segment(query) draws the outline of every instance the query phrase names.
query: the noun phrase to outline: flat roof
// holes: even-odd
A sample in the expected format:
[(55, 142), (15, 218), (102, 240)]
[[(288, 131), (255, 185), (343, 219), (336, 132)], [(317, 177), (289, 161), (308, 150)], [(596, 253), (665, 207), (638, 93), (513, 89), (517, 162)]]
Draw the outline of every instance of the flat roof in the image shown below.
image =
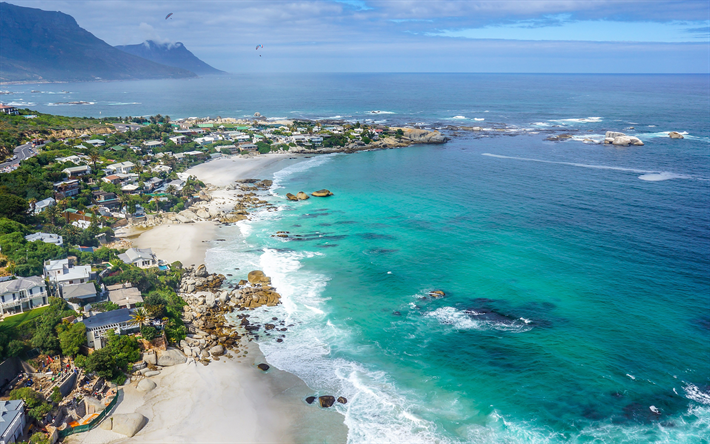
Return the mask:
[(108, 312), (100, 313), (85, 319), (82, 321), (85, 325), (87, 329), (96, 329), (107, 325), (127, 322), (131, 320), (131, 310), (125, 308), (123, 309), (113, 310)]

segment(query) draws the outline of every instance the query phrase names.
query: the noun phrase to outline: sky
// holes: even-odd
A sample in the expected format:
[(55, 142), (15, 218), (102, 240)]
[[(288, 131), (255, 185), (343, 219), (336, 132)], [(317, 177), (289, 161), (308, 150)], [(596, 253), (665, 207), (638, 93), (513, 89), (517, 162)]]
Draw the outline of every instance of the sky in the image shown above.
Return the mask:
[[(217, 68), (230, 72), (502, 72), (551, 73), (710, 73), (710, 0), (584, 0), (526, 0), (504, 1), (448, 0), (322, 0), (315, 1), (261, 0), (180, 1), (123, 0), (9, 0), (13, 4), (67, 13), (81, 26), (111, 45), (136, 44), (148, 39), (164, 42), (181, 42), (198, 57)], [(254, 50), (259, 43), (264, 49)]]

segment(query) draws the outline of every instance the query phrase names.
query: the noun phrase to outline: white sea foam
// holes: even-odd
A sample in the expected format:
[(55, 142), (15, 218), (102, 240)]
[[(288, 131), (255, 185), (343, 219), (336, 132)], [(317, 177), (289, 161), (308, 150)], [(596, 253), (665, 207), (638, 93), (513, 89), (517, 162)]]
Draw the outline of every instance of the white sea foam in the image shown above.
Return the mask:
[(458, 115), (453, 117), (451, 118), (453, 119), (468, 119), (464, 116)]
[(585, 118), (580, 118), (558, 119), (553, 119), (549, 121), (554, 122), (560, 123), (566, 125), (572, 123), (597, 123), (602, 121), (602, 117), (589, 117)]
[(332, 161), (335, 156), (342, 155), (337, 153), (318, 156), (312, 158), (289, 166), (274, 173), (273, 184), (270, 190), (272, 195), (278, 195), (275, 191), (283, 187), (283, 185), (292, 175), (300, 173)]
[(594, 169), (619, 171), (636, 173), (641, 174), (638, 179), (649, 181), (659, 181), (671, 179), (693, 179), (692, 176), (685, 175), (667, 172), (663, 172), (637, 169), (633, 168), (618, 167), (602, 165), (586, 164), (567, 162), (548, 161), (546, 160), (509, 156), (499, 155), (488, 153), (482, 153), (483, 156), (505, 159), (509, 159), (533, 162), (571, 166)]
[(431, 317), (436, 319), (443, 325), (450, 325), (457, 330), (493, 330), (506, 331), (518, 333), (529, 331), (533, 328), (527, 323), (521, 319), (511, 320), (511, 322), (499, 322), (486, 319), (485, 318), (477, 319), (475, 312), (468, 313), (457, 309), (453, 307), (443, 307), (426, 314), (427, 317)]
[(482, 118), (474, 118), (475, 121), (483, 121), (486, 119)]
[(654, 182), (675, 179), (689, 179), (692, 177), (686, 175), (678, 174), (667, 172), (662, 172), (658, 173), (652, 173), (644, 174), (638, 177), (641, 180)]
[(33, 102), (17, 101), (13, 101), (6, 104), (9, 106), (35, 106), (35, 103)]
[(106, 105), (111, 106), (115, 106), (134, 105), (139, 105), (143, 103), (137, 102), (113, 102)]
[(710, 405), (710, 393), (701, 390), (696, 386), (689, 383), (683, 388), (687, 398), (699, 403), (706, 405)]
[(396, 114), (395, 112), (378, 110), (373, 110), (369, 111), (366, 111), (365, 114), (377, 115), (378, 114)]

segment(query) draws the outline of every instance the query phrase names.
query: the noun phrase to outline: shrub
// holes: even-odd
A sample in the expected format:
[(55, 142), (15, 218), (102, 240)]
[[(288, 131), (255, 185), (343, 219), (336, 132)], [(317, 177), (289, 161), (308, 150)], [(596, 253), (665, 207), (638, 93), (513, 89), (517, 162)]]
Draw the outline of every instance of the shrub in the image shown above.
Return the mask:
[(160, 335), (157, 329), (153, 327), (149, 326), (142, 326), (140, 330), (142, 337), (146, 340), (151, 341)]

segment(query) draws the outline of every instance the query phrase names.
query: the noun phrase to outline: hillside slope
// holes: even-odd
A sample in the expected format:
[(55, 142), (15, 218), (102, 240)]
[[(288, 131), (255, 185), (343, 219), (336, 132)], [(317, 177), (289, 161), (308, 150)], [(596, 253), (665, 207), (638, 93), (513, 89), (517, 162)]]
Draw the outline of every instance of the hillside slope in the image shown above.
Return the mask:
[(59, 12), (45, 11), (39, 9), (22, 7), (2, 2), (0, 8), (0, 81), (75, 81), (98, 80), (173, 78), (196, 77), (195, 73), (187, 70), (159, 64), (127, 53), (113, 47), (79, 26), (72, 16)]

